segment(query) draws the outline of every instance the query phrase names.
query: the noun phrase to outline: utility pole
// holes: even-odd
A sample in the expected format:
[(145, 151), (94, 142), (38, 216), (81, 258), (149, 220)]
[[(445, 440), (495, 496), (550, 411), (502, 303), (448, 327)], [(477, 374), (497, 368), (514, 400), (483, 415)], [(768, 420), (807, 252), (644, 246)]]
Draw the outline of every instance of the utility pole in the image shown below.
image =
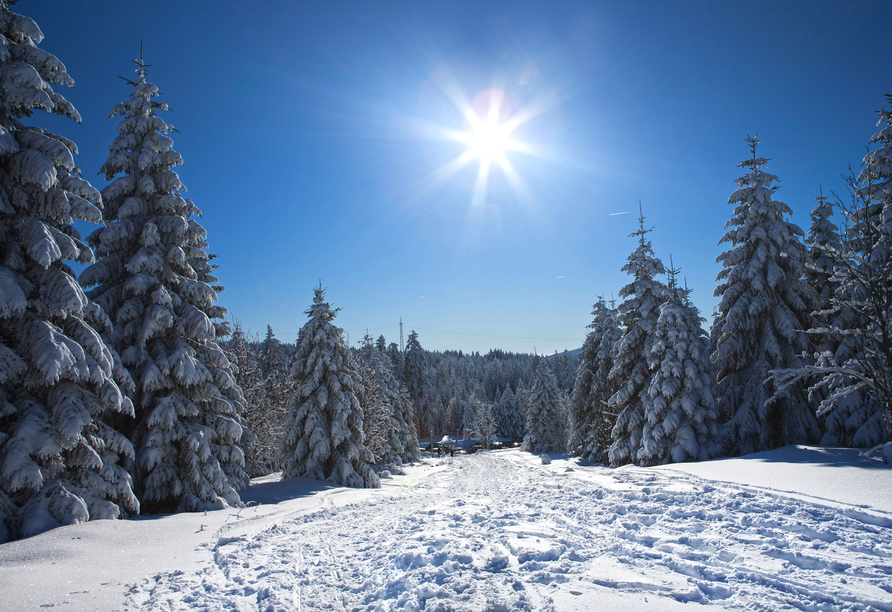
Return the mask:
[(401, 317), (400, 318), (400, 352), (403, 353), (404, 351), (404, 346), (403, 329), (403, 325)]

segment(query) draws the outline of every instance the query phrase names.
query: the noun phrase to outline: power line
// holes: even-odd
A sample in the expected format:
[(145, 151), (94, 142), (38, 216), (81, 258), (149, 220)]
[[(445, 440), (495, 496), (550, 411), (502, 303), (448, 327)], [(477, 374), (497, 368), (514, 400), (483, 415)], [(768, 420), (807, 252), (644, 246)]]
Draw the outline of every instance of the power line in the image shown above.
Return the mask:
[[(581, 337), (532, 337), (510, 336), (480, 334), (440, 330), (418, 327), (416, 326), (411, 329), (438, 333), (465, 336), (489, 338), (502, 339), (539, 340), (573, 340), (578, 341)], [(399, 325), (388, 326), (373, 328), (365, 328), (350, 330), (344, 330), (348, 333), (353, 332), (353, 333), (371, 331), (376, 331), (390, 329), (397, 329)], [(276, 332), (276, 335), (298, 335), (299, 332)]]
[(502, 336), (478, 334), (429, 329), (428, 328), (414, 327), (413, 329), (438, 333), (457, 335), (504, 339), (540, 340), (579, 340), (579, 337), (528, 337), (506, 336)]

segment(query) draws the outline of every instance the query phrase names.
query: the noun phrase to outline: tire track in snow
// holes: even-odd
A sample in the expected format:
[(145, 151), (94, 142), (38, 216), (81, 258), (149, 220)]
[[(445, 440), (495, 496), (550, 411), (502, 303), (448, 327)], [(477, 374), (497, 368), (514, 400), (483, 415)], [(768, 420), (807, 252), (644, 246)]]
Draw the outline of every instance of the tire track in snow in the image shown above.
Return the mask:
[(571, 468), (538, 465), (535, 457), (514, 451), (476, 454), (453, 461), (446, 470), (396, 494), (341, 508), (327, 507), (310, 514), (288, 518), (246, 539), (219, 540), (212, 566), (193, 575), (174, 572), (133, 587), (127, 609), (188, 610), (485, 610), (489, 611), (552, 610), (554, 595), (569, 592), (584, 600), (608, 589), (730, 609), (765, 610), (892, 610), (892, 564), (892, 526), (842, 509), (822, 506), (742, 486), (702, 480), (694, 476), (637, 469)]

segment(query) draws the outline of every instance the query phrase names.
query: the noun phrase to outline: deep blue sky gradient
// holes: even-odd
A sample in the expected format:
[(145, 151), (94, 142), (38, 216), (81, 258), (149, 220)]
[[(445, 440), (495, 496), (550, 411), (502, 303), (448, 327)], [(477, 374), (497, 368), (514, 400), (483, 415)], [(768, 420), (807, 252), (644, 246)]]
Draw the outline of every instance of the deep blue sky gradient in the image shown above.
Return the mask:
[[(717, 254), (740, 161), (748, 156), (744, 136), (758, 132), (770, 171), (782, 179), (777, 197), (794, 208), (793, 220), (806, 230), (817, 189), (844, 191), (840, 175), (860, 162), (892, 82), (892, 3), (886, 1), (824, 2), (313, 2), (204, 0), (140, 2), (22, 0), (12, 9), (35, 19), (46, 37), (41, 47), (59, 56), (78, 86), (60, 90), (83, 115), (82, 125), (37, 115), (32, 123), (54, 129), (79, 143), (78, 165), (97, 188), (106, 184), (97, 174), (119, 121), (107, 118), (108, 109), (131, 93), (119, 76), (131, 76), (142, 38), (150, 77), (172, 109), (164, 118), (179, 129), (173, 139), (186, 164), (178, 170), (202, 216), (226, 291), (220, 301), (246, 329), (263, 334), (268, 323), (283, 341), (294, 341), (320, 278), (332, 303), (343, 308), (337, 320), (355, 344), (367, 329), (397, 341), (399, 317), (427, 349), (546, 351), (580, 347), (596, 296), (615, 294), (629, 279), (620, 269), (636, 244), (628, 235), (637, 227), (636, 212), (640, 198), (656, 253), (668, 263), (670, 252), (706, 317), (713, 311)], [(544, 110), (515, 132), (537, 155), (508, 154), (530, 192), (518, 195), (496, 169), (483, 205), (471, 203), (476, 163), (444, 182), (433, 180), (437, 169), (464, 150), (458, 143), (432, 137), (429, 126), (466, 130), (465, 121), (438, 84), (437, 75), (448, 72), (471, 100), (488, 87), (503, 88), (515, 110), (545, 103)]]

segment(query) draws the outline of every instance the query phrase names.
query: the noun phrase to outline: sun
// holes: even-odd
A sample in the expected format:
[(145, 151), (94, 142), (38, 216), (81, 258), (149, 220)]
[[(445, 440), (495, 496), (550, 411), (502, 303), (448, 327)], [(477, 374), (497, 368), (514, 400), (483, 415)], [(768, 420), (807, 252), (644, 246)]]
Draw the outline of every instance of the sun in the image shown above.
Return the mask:
[(551, 106), (550, 98), (532, 96), (522, 104), (502, 88), (496, 86), (485, 89), (472, 98), (466, 95), (451, 71), (445, 69), (436, 73), (434, 81), (463, 120), (464, 127), (430, 124), (422, 124), (423, 133), (435, 139), (459, 143), (463, 147), (457, 156), (444, 163), (422, 180), (424, 191), (446, 183), (468, 166), (476, 165), (476, 176), (470, 196), (472, 206), (486, 206), (491, 176), (496, 172), (505, 178), (518, 203), (534, 205), (537, 200), (518, 172), (512, 160), (518, 155), (541, 157), (541, 151), (534, 145), (518, 138), (519, 129)]
[(487, 119), (478, 123), (468, 135), (469, 152), (475, 157), (489, 162), (494, 158), (501, 157), (510, 147), (509, 131), (505, 124), (499, 124), (497, 120)]
[(459, 139), (469, 145), (464, 157), (470, 160), (479, 159), (482, 166), (488, 166), (493, 160), (504, 169), (510, 165), (505, 155), (507, 151), (518, 149), (517, 143), (510, 138), (511, 132), (518, 126), (517, 122), (509, 120), (510, 108), (507, 97), (501, 90), (489, 89), (481, 93), (462, 111), (470, 129), (459, 134)]

